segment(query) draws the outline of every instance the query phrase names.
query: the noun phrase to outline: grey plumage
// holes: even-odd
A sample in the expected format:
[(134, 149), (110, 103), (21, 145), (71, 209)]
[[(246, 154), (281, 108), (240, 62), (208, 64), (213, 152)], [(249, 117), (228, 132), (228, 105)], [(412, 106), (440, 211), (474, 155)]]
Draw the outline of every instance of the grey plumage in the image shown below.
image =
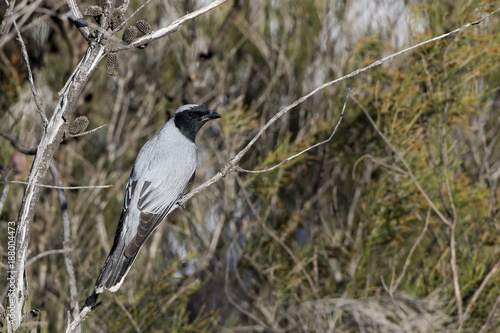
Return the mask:
[(98, 294), (106, 290), (117, 291), (123, 282), (141, 247), (147, 239), (181, 198), (194, 176), (196, 169), (196, 151), (195, 138), (198, 131), (207, 121), (221, 117), (218, 113), (199, 105), (190, 104), (180, 107), (158, 133), (143, 146), (136, 159), (126, 189), (124, 203), (112, 248), (104, 264), (95, 286), (95, 293), (86, 301), (86, 306), (93, 306)]

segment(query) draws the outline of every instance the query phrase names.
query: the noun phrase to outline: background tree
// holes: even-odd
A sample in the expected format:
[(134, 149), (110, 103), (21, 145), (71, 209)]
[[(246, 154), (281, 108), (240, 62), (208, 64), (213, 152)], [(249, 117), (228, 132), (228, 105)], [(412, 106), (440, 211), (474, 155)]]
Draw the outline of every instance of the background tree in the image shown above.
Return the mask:
[[(139, 256), (119, 294), (103, 294), (103, 305), (82, 324), (84, 331), (226, 330), (321, 331), (334, 328), (340, 331), (437, 331), (447, 329), (491, 332), (500, 322), (498, 317), (500, 272), (498, 180), (500, 173), (498, 81), (499, 68), (498, 14), (482, 22), (450, 37), (419, 48), (312, 96), (267, 129), (238, 164), (246, 170), (263, 170), (328, 137), (338, 121), (348, 87), (356, 87), (347, 105), (345, 117), (333, 141), (310, 151), (272, 171), (257, 174), (244, 172), (230, 174), (187, 202), (187, 210), (170, 215)], [(53, 153), (53, 168), (49, 169), (52, 157), (41, 161), (49, 175), (40, 183), (90, 186), (110, 184), (114, 187), (59, 191), (37, 187), (40, 192), (34, 215), (26, 263), (29, 286), (23, 325), (47, 331), (61, 331), (67, 326), (68, 310), (76, 311), (90, 292), (110, 246), (123, 199), (123, 190), (138, 149), (159, 129), (180, 103), (200, 103), (219, 110), (224, 117), (200, 137), (200, 167), (193, 187), (220, 171), (278, 111), (323, 83), (370, 64), (399, 49), (451, 31), (498, 8), (493, 1), (408, 2), (400, 0), (339, 2), (315, 0), (298, 2), (232, 1), (180, 27), (176, 33), (149, 43), (147, 49), (134, 49), (154, 33), (126, 45), (119, 43), (124, 30), (142, 18), (156, 31), (207, 3), (202, 1), (182, 2), (159, 1), (149, 3), (103, 46), (90, 37), (90, 45), (68, 19), (66, 3), (8, 3), (25, 42), (41, 106), (47, 113), (67, 107), (74, 110), (55, 132), (66, 136), (58, 150), (44, 143), (51, 128), (44, 129), (34, 101), (14, 28), (7, 19), (1, 38), (1, 123), (0, 160), (4, 169), (2, 180), (27, 179), (34, 146)], [(106, 60), (95, 67), (83, 68), (90, 82), (74, 80), (82, 89), (61, 106), (58, 94), (83, 57), (92, 66), (92, 55), (98, 59), (121, 48), (132, 48), (118, 53), (117, 76), (107, 76)], [(8, 235), (8, 221), (17, 221), (25, 188), (18, 184), (3, 185), (0, 235)], [(106, 126), (85, 136), (71, 137), (69, 125), (83, 115), (89, 120), (89, 129)], [(0, 237), (3, 264), (7, 264), (7, 236)], [(125, 19), (144, 3), (131, 1), (124, 15)], [(74, 263), (75, 286), (72, 293), (68, 260)], [(78, 2), (80, 10), (102, 4)], [(97, 27), (92, 18), (85, 17), (91, 31)], [(2, 279), (7, 282), (7, 268), (2, 264)], [(66, 199), (68, 210), (59, 209)], [(89, 56), (88, 45), (96, 47)]]

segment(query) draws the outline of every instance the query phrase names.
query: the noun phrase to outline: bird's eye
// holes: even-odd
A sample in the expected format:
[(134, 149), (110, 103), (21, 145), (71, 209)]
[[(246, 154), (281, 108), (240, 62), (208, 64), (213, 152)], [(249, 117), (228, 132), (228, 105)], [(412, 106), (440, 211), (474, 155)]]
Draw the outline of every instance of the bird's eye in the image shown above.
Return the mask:
[(188, 114), (187, 114), (190, 119), (194, 117), (194, 113), (192, 112), (188, 112)]

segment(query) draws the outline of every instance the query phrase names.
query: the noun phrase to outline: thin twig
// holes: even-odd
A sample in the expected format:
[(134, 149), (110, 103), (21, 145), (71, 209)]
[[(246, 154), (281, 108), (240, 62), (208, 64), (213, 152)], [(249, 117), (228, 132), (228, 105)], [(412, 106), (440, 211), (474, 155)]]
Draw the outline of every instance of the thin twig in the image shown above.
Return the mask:
[(148, 4), (149, 4), (151, 0), (148, 0), (142, 4), (138, 9), (122, 22), (115, 30), (118, 31), (122, 29), (130, 19), (131, 19), (144, 7)]
[[(113, 185), (106, 185), (84, 186), (63, 186), (51, 185), (39, 184), (35, 184), (35, 186), (43, 188), (48, 188), (62, 190), (69, 190), (90, 189), (101, 189), (113, 187)], [(0, 184), (16, 184), (29, 185), (29, 182), (19, 181), (0, 181)]]
[(15, 0), (11, 0), (10, 2), (7, 0), (5, 0), (6, 4), (7, 4), (7, 8), (1, 23), (0, 26), (0, 39), (3, 37), (7, 23), (8, 20), (12, 15), (13, 10), (15, 6), (16, 1)]
[(352, 91), (353, 90), (349, 88), (347, 93), (340, 117), (334, 129), (329, 137), (325, 140), (315, 144), (305, 149), (294, 155), (287, 158), (281, 162), (267, 169), (261, 170), (247, 170), (240, 167), (236, 167), (237, 172), (250, 173), (263, 173), (271, 171), (279, 167), (285, 163), (292, 160), (300, 155), (317, 147), (327, 143), (331, 141), (337, 130), (343, 118), (347, 102), (349, 96)]
[(374, 157), (370, 154), (365, 154), (356, 160), (354, 164), (352, 169), (351, 176), (353, 180), (355, 179), (355, 175), (356, 169), (358, 164), (365, 159), (369, 159), (371, 161), (376, 165), (378, 165), (390, 170), (391, 170), (396, 173), (407, 176), (407, 172), (396, 166), (392, 165), (382, 162), (383, 158), (376, 158)]
[(50, 250), (42, 252), (38, 254), (34, 257), (27, 261), (26, 266), (29, 266), (38, 260), (46, 256), (54, 254), (61, 254), (65, 253), (66, 250), (62, 249), (53, 249), (55, 250)]
[(46, 127), (48, 123), (48, 120), (45, 113), (42, 103), (38, 94), (36, 90), (34, 82), (30, 64), (28, 54), (21, 34), (16, 23), (15, 19), (12, 20), (14, 26), (17, 33), (18, 38), (17, 39), (19, 43), (22, 55), (26, 65), (28, 74), (28, 78), (35, 101), (36, 107), (37, 105), (37, 110), (41, 116), (44, 127)]
[[(448, 79), (448, 75), (446, 63), (447, 55), (453, 44), (454, 43), (450, 43), (446, 48), (443, 55), (443, 60), (442, 64), (445, 87), (446, 93), (445, 100), (445, 104), (443, 112), (441, 119), (440, 130), (440, 138), (442, 161), (443, 175), (450, 205), (452, 212), (453, 223), (456, 224), (458, 217), (457, 211), (455, 206), (450, 183), (447, 171), (448, 163), (448, 158), (446, 142), (446, 124), (448, 116), (450, 97), (450, 89)], [(456, 35), (454, 41), (458, 39), (459, 35)], [(461, 308), (459, 312), (461, 313)]]
[[(64, 260), (68, 276), (68, 280), (70, 296), (70, 307), (74, 319), (79, 315), (78, 294), (72, 254), (71, 226), (70, 225), (68, 207), (66, 197), (63, 189), (57, 189), (63, 223), (63, 238)], [(60, 174), (55, 165), (52, 161), (50, 168), (53, 179), (57, 186), (62, 187), (62, 182)], [(82, 333), (81, 326), (77, 326), (76, 332)]]
[(70, 135), (71, 138), (78, 137), (90, 134), (108, 125), (106, 124), (104, 124), (100, 126), (91, 130), (84, 132), (76, 134)]
[(83, 320), (85, 320), (87, 316), (93, 309), (92, 307), (84, 306), (80, 312), (67, 327), (66, 332), (67, 333), (74, 332), (77, 327), (81, 324)]

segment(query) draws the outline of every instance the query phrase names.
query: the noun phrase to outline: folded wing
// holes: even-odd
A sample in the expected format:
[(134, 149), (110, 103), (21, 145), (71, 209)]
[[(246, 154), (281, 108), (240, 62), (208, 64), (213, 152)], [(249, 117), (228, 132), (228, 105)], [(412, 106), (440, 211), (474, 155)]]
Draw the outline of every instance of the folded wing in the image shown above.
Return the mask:
[(186, 190), (194, 170), (181, 170), (180, 172), (163, 174), (163, 180), (155, 183), (151, 180), (144, 182), (140, 191), (137, 207), (140, 211), (137, 231), (134, 237), (125, 250), (125, 256), (130, 258), (136, 255), (140, 248), (151, 234), (155, 230), (175, 204), (179, 201)]

